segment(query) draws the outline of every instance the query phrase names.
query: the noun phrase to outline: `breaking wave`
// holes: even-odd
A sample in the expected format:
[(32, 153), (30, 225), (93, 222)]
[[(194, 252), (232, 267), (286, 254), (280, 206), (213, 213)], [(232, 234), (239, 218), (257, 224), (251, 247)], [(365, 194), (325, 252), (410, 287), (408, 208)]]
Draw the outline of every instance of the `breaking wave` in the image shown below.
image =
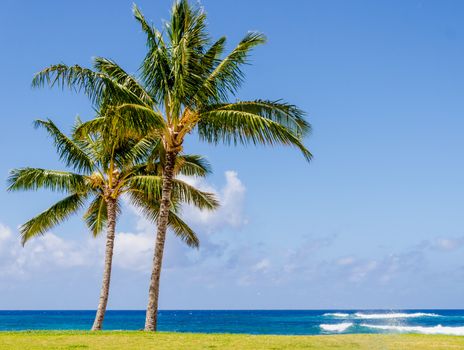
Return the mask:
[(361, 324), (362, 327), (366, 327), (381, 330), (392, 331), (406, 333), (436, 334), (451, 335), (459, 335), (464, 336), (464, 327), (451, 327), (439, 325), (430, 327), (416, 326), (393, 326), (387, 325), (383, 326), (381, 325), (377, 325)]
[(366, 319), (385, 319), (404, 318), (408, 318), (429, 317), (438, 317), (441, 315), (430, 313), (383, 313), (375, 314), (359, 313), (359, 312), (354, 314), (355, 318)]
[(352, 323), (341, 323), (339, 324), (321, 324), (320, 327), (323, 330), (329, 332), (336, 332), (340, 333), (345, 331), (354, 324)]

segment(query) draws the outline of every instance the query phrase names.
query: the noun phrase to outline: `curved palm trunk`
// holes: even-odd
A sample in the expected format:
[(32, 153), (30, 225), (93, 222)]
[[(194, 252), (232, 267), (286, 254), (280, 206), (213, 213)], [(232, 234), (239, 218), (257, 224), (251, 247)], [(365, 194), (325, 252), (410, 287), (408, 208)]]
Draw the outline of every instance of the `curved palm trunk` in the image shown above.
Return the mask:
[(94, 323), (92, 327), (92, 331), (101, 330), (106, 310), (109, 292), (112, 264), (114, 242), (115, 236), (116, 214), (116, 200), (112, 198), (108, 198), (106, 204), (107, 202), (107, 235), (105, 257), (104, 269), (103, 278), (100, 296), (99, 303)]
[(163, 174), (162, 195), (158, 220), (157, 234), (155, 246), (151, 278), (149, 289), (149, 294), (145, 325), (145, 331), (156, 331), (157, 327), (158, 305), (160, 278), (162, 266), (162, 262), (166, 237), (168, 218), (170, 209), (171, 195), (173, 183), (174, 171), (174, 167), (176, 156), (176, 152), (167, 152)]

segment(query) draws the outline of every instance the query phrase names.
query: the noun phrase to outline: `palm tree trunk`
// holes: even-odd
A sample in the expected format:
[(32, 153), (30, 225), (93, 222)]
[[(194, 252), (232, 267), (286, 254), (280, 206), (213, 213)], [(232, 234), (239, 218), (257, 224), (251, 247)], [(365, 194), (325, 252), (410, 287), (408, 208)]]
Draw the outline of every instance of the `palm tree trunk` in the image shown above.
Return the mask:
[(148, 306), (147, 306), (145, 326), (145, 331), (156, 331), (157, 327), (158, 305), (160, 279), (165, 242), (168, 222), (168, 218), (171, 204), (171, 194), (173, 185), (174, 167), (177, 153), (173, 152), (167, 152), (163, 171), (162, 194), (158, 221), (157, 234), (155, 246), (151, 278), (149, 289)]
[(92, 331), (101, 330), (106, 310), (109, 292), (112, 264), (114, 242), (115, 236), (116, 214), (116, 200), (113, 198), (108, 198), (106, 202), (107, 206), (107, 236), (104, 269), (103, 278), (98, 308), (92, 329)]

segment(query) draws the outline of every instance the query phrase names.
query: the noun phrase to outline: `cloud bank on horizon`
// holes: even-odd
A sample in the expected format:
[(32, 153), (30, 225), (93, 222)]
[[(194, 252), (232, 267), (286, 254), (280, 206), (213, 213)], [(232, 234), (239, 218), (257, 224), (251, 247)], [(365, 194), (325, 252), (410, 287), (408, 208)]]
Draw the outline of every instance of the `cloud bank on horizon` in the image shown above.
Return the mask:
[[(436, 270), (432, 264), (434, 256), (452, 253), (464, 246), (464, 237), (438, 237), (432, 241), (422, 241), (409, 249), (382, 256), (369, 257), (355, 254), (334, 254), (332, 258), (326, 258), (339, 244), (338, 235), (307, 235), (295, 247), (283, 241), (278, 251), (262, 242), (257, 246), (240, 237), (250, 221), (246, 212), (246, 188), (235, 171), (225, 171), (225, 183), (219, 189), (203, 179), (183, 178), (204, 190), (215, 192), (223, 203), (219, 211), (206, 213), (189, 206), (183, 208), (183, 216), (200, 234), (201, 244), (200, 250), (192, 250), (171, 235), (168, 239), (163, 278), (167, 280), (162, 295), (162, 308), (247, 308), (298, 307), (303, 299), (307, 299), (307, 307), (331, 308), (374, 307), (390, 302), (392, 307), (404, 307), (408, 305), (396, 305), (391, 296), (400, 294), (405, 300), (422, 295), (411, 307), (417, 306), (431, 296), (423, 292), (432, 277), (435, 284), (440, 275), (463, 279), (464, 269)], [(60, 228), (30, 241), (24, 248), (20, 246), (18, 232), (0, 223), (0, 291), (4, 296), (0, 301), (0, 309), (57, 308), (64, 304), (73, 308), (93, 308), (94, 299), (90, 291), (96, 292), (103, 259), (104, 239), (87, 236), (68, 239), (59, 236)], [(128, 207), (135, 218), (135, 230), (118, 232), (115, 244), (113, 290), (112, 308), (143, 308), (145, 301), (142, 295), (151, 264), (154, 239), (154, 226), (132, 207)], [(295, 300), (278, 300), (280, 290), (293, 296)], [(124, 298), (128, 288), (139, 297), (130, 301)], [(229, 298), (221, 299), (221, 294), (230, 295), (231, 290), (238, 297), (234, 301)], [(28, 295), (34, 289), (33, 297), (24, 305), (24, 299), (17, 296)], [(365, 305), (358, 301), (361, 294), (366, 294)], [(82, 296), (81, 289), (88, 289), (87, 298)], [(187, 291), (191, 298), (181, 296)], [(214, 300), (208, 298), (215, 294)]]

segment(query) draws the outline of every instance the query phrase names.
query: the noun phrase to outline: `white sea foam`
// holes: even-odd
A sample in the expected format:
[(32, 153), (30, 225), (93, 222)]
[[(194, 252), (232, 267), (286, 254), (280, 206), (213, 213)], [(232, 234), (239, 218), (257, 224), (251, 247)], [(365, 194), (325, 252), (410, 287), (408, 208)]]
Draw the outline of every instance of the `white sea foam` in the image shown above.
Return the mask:
[(350, 316), (350, 314), (346, 313), (326, 313), (322, 315), (328, 317), (329, 317), (346, 318)]
[(459, 335), (464, 336), (464, 327), (450, 327), (439, 325), (431, 327), (415, 326), (393, 326), (387, 325), (383, 326), (381, 325), (377, 325), (361, 324), (361, 326), (375, 329), (391, 331), (407, 333), (435, 334), (454, 335)]
[(320, 327), (322, 330), (330, 332), (343, 332), (353, 325), (353, 323), (341, 323), (337, 324), (321, 324)]
[(441, 315), (430, 313), (389, 313), (371, 314), (359, 313), (359, 312), (354, 314), (356, 318), (365, 319), (385, 319), (404, 318), (408, 318), (429, 317), (438, 317)]

